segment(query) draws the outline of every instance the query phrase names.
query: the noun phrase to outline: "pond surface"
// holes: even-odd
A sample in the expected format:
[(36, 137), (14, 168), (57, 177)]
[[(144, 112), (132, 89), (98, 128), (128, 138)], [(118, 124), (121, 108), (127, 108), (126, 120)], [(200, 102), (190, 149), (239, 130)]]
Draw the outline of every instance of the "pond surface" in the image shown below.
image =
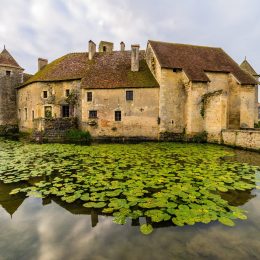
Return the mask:
[(147, 143), (135, 145), (95, 145), (88, 147), (69, 145), (36, 145), (0, 140), (0, 259), (148, 259), (260, 259), (260, 192), (256, 188), (259, 181), (260, 154), (235, 150), (219, 146), (165, 143)]

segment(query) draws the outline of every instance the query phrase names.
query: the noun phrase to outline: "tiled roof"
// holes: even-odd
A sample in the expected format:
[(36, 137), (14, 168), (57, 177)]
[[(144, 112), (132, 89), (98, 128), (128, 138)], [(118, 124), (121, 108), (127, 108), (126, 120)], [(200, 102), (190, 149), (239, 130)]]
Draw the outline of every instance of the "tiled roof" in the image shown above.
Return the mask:
[(178, 68), (183, 69), (186, 74), (191, 81), (209, 82), (209, 80), (205, 72), (223, 72), (232, 73), (237, 79), (241, 84), (253, 84), (253, 85), (257, 84), (254, 78), (249, 75), (240, 68), (239, 65), (220, 48), (207, 47), (181, 44), (161, 42), (155, 41), (149, 41), (160, 63), (163, 68)]
[(23, 84), (22, 86), (24, 86), (34, 82), (40, 82), (61, 81), (77, 79), (81, 79), (84, 75), (84, 73), (88, 66), (86, 66), (90, 63), (88, 60), (88, 54), (86, 53), (72, 53), (64, 56), (55, 60), (49, 64), (45, 66), (42, 70), (39, 71)]
[(6, 66), (15, 68), (22, 69), (16, 61), (8, 51), (4, 48), (2, 52), (0, 54), (0, 66)]
[(158, 83), (150, 71), (146, 63), (145, 58), (145, 51), (140, 51), (139, 59), (140, 61), (140, 68), (138, 72), (131, 72), (131, 51), (115, 51), (111, 53), (97, 53), (94, 58), (93, 64), (86, 72), (82, 81), (82, 88), (104, 88), (108, 89), (115, 88), (155, 87), (159, 87)]
[(259, 76), (258, 74), (253, 68), (247, 60), (246, 59), (241, 63), (240, 68), (241, 68), (245, 71), (249, 73), (250, 75), (255, 76)]
[(23, 84), (21, 87), (29, 84), (33, 82), (40, 82), (61, 81), (77, 79), (82, 79), (82, 88), (119, 88), (142, 87), (160, 87), (150, 71), (144, 59), (145, 52), (140, 50), (140, 70), (137, 72), (131, 72), (131, 51), (113, 51), (115, 52), (108, 53), (104, 52), (95, 54), (93, 60), (88, 60), (88, 53), (76, 53), (68, 54), (56, 60), (49, 64)]

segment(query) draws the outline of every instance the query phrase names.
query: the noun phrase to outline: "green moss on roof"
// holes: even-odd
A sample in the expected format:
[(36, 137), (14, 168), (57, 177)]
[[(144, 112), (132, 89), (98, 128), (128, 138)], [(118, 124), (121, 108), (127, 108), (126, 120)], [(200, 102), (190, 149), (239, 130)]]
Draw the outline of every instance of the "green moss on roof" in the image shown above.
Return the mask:
[(145, 60), (141, 60), (140, 63), (140, 69), (138, 72), (134, 72), (130, 70), (127, 73), (127, 81), (128, 81), (130, 86), (139, 87), (149, 87), (153, 86), (154, 87), (159, 86), (158, 82), (155, 79), (153, 75), (149, 69)]
[(23, 86), (27, 85), (34, 82), (41, 82), (60, 81), (77, 79), (81, 79), (83, 77), (86, 67), (88, 59), (87, 58), (87, 53), (71, 53), (57, 59), (52, 62), (44, 67), (43, 69), (39, 71), (22, 85)]
[(115, 51), (110, 53), (95, 53), (93, 60), (88, 60), (88, 53), (72, 53), (55, 60), (46, 66), (23, 84), (22, 87), (34, 82), (41, 82), (64, 81), (68, 80), (81, 79), (81, 88), (117, 88), (148, 87), (159, 87), (158, 83), (155, 79), (145, 61), (145, 52), (140, 50), (140, 70), (137, 72), (131, 72), (131, 51)]

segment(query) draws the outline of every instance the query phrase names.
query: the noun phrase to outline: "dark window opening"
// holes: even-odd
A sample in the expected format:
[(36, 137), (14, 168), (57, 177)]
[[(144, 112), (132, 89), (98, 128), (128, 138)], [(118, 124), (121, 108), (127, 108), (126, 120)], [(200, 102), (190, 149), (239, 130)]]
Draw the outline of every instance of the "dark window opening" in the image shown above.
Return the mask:
[(132, 101), (133, 99), (133, 91), (126, 91), (126, 100), (128, 100)]
[(32, 119), (33, 121), (35, 117), (34, 113), (34, 109), (32, 112)]
[(25, 108), (25, 119), (26, 121), (28, 116), (27, 115), (27, 108)]
[(97, 118), (97, 111), (95, 110), (90, 110), (89, 113), (89, 118)]
[(6, 76), (11, 76), (11, 71), (6, 71)]
[(103, 52), (106, 52), (106, 46), (103, 46)]
[(43, 91), (43, 98), (47, 98), (48, 96), (48, 91)]
[(70, 115), (70, 110), (68, 105), (64, 105), (63, 107), (62, 105), (62, 117), (64, 118), (65, 117), (69, 117)]
[(115, 121), (121, 121), (121, 111), (115, 111)]
[(66, 97), (69, 97), (70, 93), (70, 90), (68, 89), (66, 89), (66, 94), (65, 92)]
[(92, 101), (92, 92), (87, 92), (87, 100), (88, 102)]

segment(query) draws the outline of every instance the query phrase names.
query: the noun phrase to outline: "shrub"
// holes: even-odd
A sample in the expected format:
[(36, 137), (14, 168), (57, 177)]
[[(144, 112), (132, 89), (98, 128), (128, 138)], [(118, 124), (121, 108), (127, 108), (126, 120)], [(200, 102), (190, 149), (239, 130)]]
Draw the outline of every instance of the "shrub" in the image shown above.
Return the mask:
[(260, 120), (259, 122), (254, 124), (254, 128), (260, 128)]
[(203, 143), (207, 142), (207, 132), (205, 131), (200, 133), (199, 133), (195, 135), (189, 139), (190, 142), (199, 143)]
[(82, 131), (77, 129), (71, 129), (66, 132), (65, 138), (67, 142), (69, 142), (79, 144), (88, 144), (88, 146), (91, 142), (91, 136), (89, 132)]

